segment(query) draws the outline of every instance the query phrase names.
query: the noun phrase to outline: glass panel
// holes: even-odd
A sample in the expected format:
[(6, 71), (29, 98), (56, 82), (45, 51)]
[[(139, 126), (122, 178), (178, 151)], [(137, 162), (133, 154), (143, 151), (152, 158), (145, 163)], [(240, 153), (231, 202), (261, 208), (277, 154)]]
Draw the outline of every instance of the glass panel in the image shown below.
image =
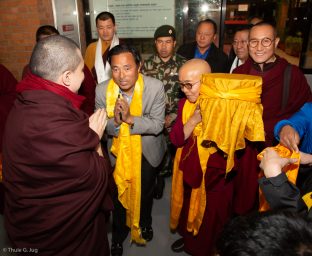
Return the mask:
[[(144, 55), (151, 55), (154, 51), (154, 41), (153, 37), (155, 29), (159, 26), (165, 24), (173, 25), (176, 29), (177, 41), (177, 47), (184, 43), (190, 42), (195, 40), (195, 32), (197, 23), (203, 19), (212, 18), (219, 26), (221, 18), (221, 0), (173, 0), (169, 1), (165, 0), (159, 1), (148, 1), (149, 5), (148, 14), (151, 20), (156, 23), (150, 34), (148, 31), (142, 31), (143, 37), (138, 38), (136, 33), (134, 30), (132, 38), (130, 33), (126, 38), (120, 37), (126, 42), (133, 45)], [(97, 38), (95, 23), (95, 18), (98, 13), (105, 10), (109, 10), (115, 15), (118, 32), (118, 17), (123, 17), (125, 20), (125, 11), (124, 14), (121, 7), (118, 11), (117, 5), (122, 2), (124, 8), (125, 4), (130, 4), (129, 9), (133, 7), (134, 4), (142, 4), (142, 6), (148, 2), (143, 0), (139, 1), (124, 1), (116, 0), (112, 1), (94, 0), (89, 0), (91, 29), (92, 31), (92, 38), (93, 40)], [(139, 26), (135, 21), (136, 18), (132, 15), (131, 19), (128, 19), (128, 27)], [(168, 17), (165, 19), (163, 14), (166, 9), (173, 17)], [(137, 15), (143, 15), (141, 14), (137, 11)], [(152, 29), (145, 26), (148, 30)], [(141, 27), (145, 27), (143, 23)]]

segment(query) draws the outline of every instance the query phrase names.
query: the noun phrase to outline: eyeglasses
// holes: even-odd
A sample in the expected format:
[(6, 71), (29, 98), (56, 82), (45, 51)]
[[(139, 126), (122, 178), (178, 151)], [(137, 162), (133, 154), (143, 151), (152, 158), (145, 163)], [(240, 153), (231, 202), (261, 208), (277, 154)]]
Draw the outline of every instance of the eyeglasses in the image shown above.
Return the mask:
[(260, 40), (254, 39), (249, 40), (249, 46), (253, 48), (257, 47), (259, 43), (260, 42), (263, 47), (268, 47), (275, 41), (275, 37), (274, 39), (266, 38), (264, 38)]
[(234, 46), (238, 46), (240, 44), (245, 45), (249, 42), (245, 40), (240, 41), (238, 40), (234, 40), (232, 44)]
[(200, 82), (200, 79), (199, 81), (192, 83), (188, 82), (184, 83), (183, 82), (179, 82), (181, 89), (183, 89), (183, 87), (184, 87), (189, 90), (192, 89), (193, 86)]

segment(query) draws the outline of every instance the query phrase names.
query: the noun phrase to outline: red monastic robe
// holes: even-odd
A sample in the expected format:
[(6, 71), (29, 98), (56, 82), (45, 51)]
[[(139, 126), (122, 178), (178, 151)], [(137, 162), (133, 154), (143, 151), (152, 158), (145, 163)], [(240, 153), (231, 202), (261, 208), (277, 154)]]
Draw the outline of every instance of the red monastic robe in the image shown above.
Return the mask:
[(108, 160), (98, 155), (95, 150), (100, 140), (97, 134), (89, 128), (89, 117), (79, 109), (83, 97), (72, 93), (66, 88), (30, 74), (16, 87), (20, 92), (9, 116), (8, 116), (3, 145), (4, 175), (4, 183), (6, 191), (5, 210), (5, 228), (14, 248), (37, 248), (40, 255), (109, 255), (109, 248), (106, 229), (105, 213), (112, 205), (107, 190), (108, 180), (111, 170)]

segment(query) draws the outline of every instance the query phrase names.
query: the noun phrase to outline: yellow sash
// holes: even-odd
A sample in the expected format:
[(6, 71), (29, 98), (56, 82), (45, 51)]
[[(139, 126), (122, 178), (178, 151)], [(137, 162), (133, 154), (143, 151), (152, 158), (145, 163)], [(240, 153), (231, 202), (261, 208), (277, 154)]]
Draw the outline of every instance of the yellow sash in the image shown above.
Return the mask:
[[(123, 122), (120, 126), (119, 135), (113, 138), (113, 143), (110, 151), (116, 156), (116, 163), (113, 175), (118, 189), (118, 199), (126, 210), (126, 224), (131, 230), (131, 240), (140, 244), (145, 244), (146, 241), (141, 237), (141, 232), (139, 224), (140, 220), (141, 188), (141, 164), (142, 150), (141, 135), (130, 135), (130, 126), (126, 123)], [(133, 97), (130, 106), (130, 112), (132, 116), (142, 116), (142, 99), (144, 84), (142, 75), (139, 75), (138, 79), (135, 85)], [(118, 97), (119, 91), (119, 87), (114, 82), (112, 78), (108, 85), (106, 96), (107, 102), (106, 102), (108, 118), (114, 118), (114, 111), (115, 103)]]
[[(260, 77), (244, 75), (222, 74), (204, 74), (202, 78), (200, 91), (200, 95), (196, 103), (185, 102), (182, 114), (182, 121), (184, 125), (194, 112), (197, 105), (199, 104), (203, 121), (195, 127), (192, 136), (197, 136), (197, 148), (203, 175), (202, 182), (199, 188), (192, 189), (187, 224), (187, 230), (195, 235), (197, 234), (201, 225), (206, 206), (205, 174), (208, 160), (210, 155), (216, 152), (217, 148), (213, 146), (207, 148), (202, 146), (208, 141), (213, 141), (228, 157), (227, 161), (226, 174), (234, 167), (234, 152), (245, 147), (245, 138), (251, 141), (264, 141), (264, 131), (262, 117), (262, 107), (260, 103), (261, 87), (262, 81)], [(183, 172), (179, 169), (179, 165), (183, 148), (178, 148), (175, 157), (173, 171), (171, 201), (170, 229), (174, 229), (177, 227), (183, 203)]]
[[(291, 183), (296, 184), (296, 180), (297, 178), (300, 160), (300, 154), (290, 150), (280, 144), (276, 145), (278, 146), (272, 147), (279, 155), (280, 156), (284, 158), (294, 158), (299, 160), (295, 163), (285, 166), (281, 171), (285, 172), (288, 179)], [(270, 209), (269, 205), (265, 198), (261, 189), (259, 187), (259, 211), (266, 211)], [(263, 158), (263, 154), (264, 150), (262, 152), (258, 154), (257, 158), (260, 160)], [(263, 177), (264, 175), (263, 171), (261, 171), (260, 175), (258, 176)]]
[[(201, 146), (202, 140), (198, 137), (201, 133), (202, 129), (202, 125), (200, 122), (195, 128), (192, 135), (193, 136), (197, 137), (197, 146), (200, 162), (201, 167), (203, 174), (202, 182), (199, 188), (192, 189), (190, 203), (188, 218), (187, 223), (187, 230), (197, 236), (197, 234), (201, 225), (205, 210), (206, 206), (206, 198), (205, 181), (204, 177), (209, 156), (215, 152), (216, 152), (216, 148), (213, 147), (209, 148), (205, 148)], [(182, 208), (183, 202), (183, 172), (179, 169), (179, 165), (183, 148), (178, 148), (176, 154), (174, 161), (172, 184), (171, 202), (170, 225), (170, 229), (176, 229), (179, 221), (180, 213)], [(182, 117), (182, 121), (184, 125), (192, 115), (196, 109), (197, 103), (193, 103), (186, 101), (183, 108)]]

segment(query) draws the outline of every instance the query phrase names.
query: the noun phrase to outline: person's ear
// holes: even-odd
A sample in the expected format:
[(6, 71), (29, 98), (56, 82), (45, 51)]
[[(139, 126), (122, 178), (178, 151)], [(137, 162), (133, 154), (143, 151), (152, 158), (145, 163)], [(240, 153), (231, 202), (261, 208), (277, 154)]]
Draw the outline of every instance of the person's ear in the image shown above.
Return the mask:
[(174, 45), (174, 49), (176, 45), (176, 40), (174, 40), (173, 47)]
[(63, 71), (62, 78), (62, 83), (65, 85), (63, 86), (69, 87), (71, 83), (71, 71), (65, 71), (64, 73)]
[(138, 73), (141, 71), (142, 65), (143, 64), (142, 61), (141, 61), (138, 66)]
[(274, 43), (274, 46), (276, 49), (280, 40), (279, 36), (278, 38), (277, 36)]

